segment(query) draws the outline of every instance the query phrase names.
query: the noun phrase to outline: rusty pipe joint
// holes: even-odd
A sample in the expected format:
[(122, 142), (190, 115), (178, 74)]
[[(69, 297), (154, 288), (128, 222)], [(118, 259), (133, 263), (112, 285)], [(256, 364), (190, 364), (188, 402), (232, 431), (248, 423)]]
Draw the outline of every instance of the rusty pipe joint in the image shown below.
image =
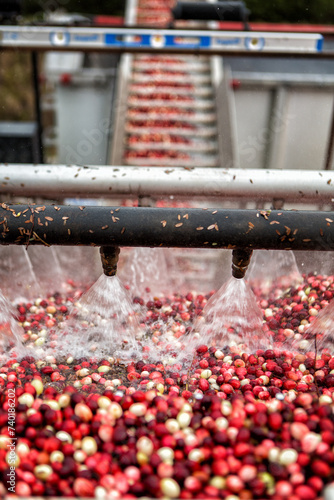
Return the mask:
[(253, 250), (248, 248), (242, 249), (243, 248), (238, 248), (233, 250), (232, 255), (232, 276), (237, 279), (243, 279), (248, 268)]
[(117, 246), (100, 246), (100, 253), (103, 271), (106, 276), (115, 276), (117, 272), (117, 266), (120, 252), (120, 248)]

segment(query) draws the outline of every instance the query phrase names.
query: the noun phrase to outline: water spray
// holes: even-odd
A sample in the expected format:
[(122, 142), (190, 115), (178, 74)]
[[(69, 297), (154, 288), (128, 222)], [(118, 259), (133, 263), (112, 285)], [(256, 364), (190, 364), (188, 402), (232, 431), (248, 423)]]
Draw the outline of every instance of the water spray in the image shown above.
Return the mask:
[(246, 248), (244, 249), (238, 248), (232, 251), (232, 274), (234, 278), (239, 279), (243, 279), (248, 268), (253, 251), (252, 249)]
[(115, 276), (117, 272), (117, 266), (120, 252), (120, 248), (117, 246), (101, 246), (100, 249), (101, 260), (104, 274), (107, 276)]

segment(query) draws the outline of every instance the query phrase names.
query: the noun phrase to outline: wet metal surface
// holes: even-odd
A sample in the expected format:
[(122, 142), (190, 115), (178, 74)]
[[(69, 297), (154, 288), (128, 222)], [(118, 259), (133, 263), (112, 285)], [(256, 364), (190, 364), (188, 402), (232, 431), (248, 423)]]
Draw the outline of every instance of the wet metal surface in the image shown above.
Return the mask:
[(7, 205), (3, 202), (0, 206), (0, 244), (18, 244), (28, 246), (32, 244), (56, 245), (126, 246), (208, 248), (228, 248), (314, 250), (334, 250), (334, 212), (309, 211), (249, 210), (165, 208), (125, 207), (62, 206), (50, 205)]

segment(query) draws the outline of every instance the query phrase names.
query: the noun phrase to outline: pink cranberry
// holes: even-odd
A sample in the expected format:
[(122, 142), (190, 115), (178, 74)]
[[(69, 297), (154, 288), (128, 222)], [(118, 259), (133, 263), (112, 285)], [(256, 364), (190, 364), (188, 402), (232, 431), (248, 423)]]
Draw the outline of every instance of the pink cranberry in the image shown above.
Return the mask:
[(94, 487), (93, 483), (89, 480), (84, 478), (76, 478), (74, 482), (73, 487), (74, 491), (77, 496), (84, 497), (93, 497), (94, 495)]
[(317, 496), (317, 494), (314, 489), (309, 486), (305, 485), (300, 485), (295, 488), (295, 494), (300, 498), (304, 500), (314, 500)]

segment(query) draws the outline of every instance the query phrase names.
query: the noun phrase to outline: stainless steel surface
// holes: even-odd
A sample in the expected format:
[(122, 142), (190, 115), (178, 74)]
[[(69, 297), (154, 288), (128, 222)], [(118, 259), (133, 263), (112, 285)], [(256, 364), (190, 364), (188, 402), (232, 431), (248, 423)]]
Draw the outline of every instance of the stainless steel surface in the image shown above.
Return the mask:
[(204, 197), (210, 199), (252, 200), (271, 201), (276, 199), (304, 204), (309, 202), (332, 203), (334, 199), (334, 171), (308, 171), (306, 176), (303, 170), (281, 170), (201, 168), (191, 169), (182, 168), (115, 166), (88, 166), (0, 164), (0, 193), (21, 196), (67, 197), (72, 196), (88, 197), (101, 196), (152, 196), (165, 197), (171, 195), (176, 196)]
[(236, 129), (235, 140), (240, 153), (240, 168), (294, 169), (297, 165), (305, 170), (326, 169), (334, 168), (330, 152), (331, 144), (331, 119), (333, 106), (334, 74), (333, 64), (326, 60), (319, 60), (264, 57), (256, 59), (251, 56), (242, 58), (224, 57), (224, 66), (230, 68), (234, 91), (231, 99), (235, 101), (236, 117)]
[(215, 91), (215, 102), (217, 118), (217, 136), (219, 159), (219, 164), (227, 168), (237, 168), (240, 166), (239, 161), (239, 153), (235, 139), (237, 136), (235, 110), (233, 98), (233, 91), (230, 84), (231, 80), (231, 74), (228, 66), (222, 67), (220, 58), (216, 56), (211, 58), (211, 71), (213, 83)]
[(111, 143), (109, 146), (109, 154), (110, 158), (109, 163), (116, 165), (122, 163), (125, 143), (124, 138), (124, 130), (126, 118), (126, 112), (128, 105), (128, 89), (130, 74), (131, 62), (133, 58), (132, 54), (123, 54), (120, 60), (114, 106), (113, 113), (113, 133), (111, 139)]
[(114, 78), (109, 75), (109, 79), (103, 71), (87, 69), (81, 71), (79, 76), (75, 76), (69, 85), (57, 84), (55, 93), (57, 113), (58, 133), (58, 159), (61, 163), (96, 164), (107, 164), (107, 153), (111, 124), (111, 108), (114, 86)]

